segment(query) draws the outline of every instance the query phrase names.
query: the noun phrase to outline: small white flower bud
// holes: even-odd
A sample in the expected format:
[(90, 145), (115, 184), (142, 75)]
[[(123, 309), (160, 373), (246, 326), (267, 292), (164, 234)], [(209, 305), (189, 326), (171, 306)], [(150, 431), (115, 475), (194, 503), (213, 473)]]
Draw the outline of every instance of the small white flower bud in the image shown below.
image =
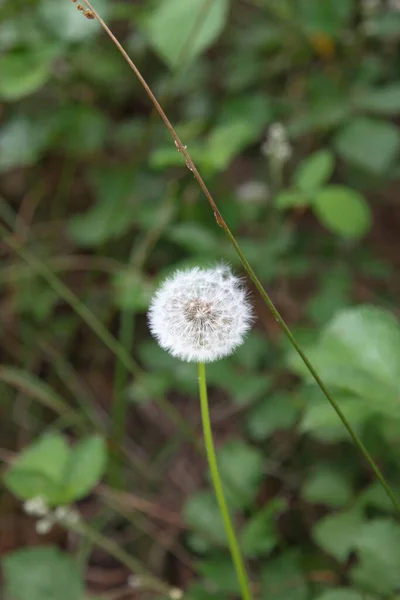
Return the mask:
[(274, 123), (269, 128), (266, 139), (262, 145), (261, 150), (266, 156), (275, 158), (275, 159), (283, 164), (289, 160), (292, 154), (292, 149), (288, 139), (287, 131), (281, 123)]
[(50, 532), (51, 529), (54, 524), (54, 519), (52, 515), (48, 515), (48, 516), (44, 518), (37, 521), (36, 524), (36, 532), (40, 535), (45, 535)]
[(34, 497), (24, 502), (23, 506), (24, 512), (28, 515), (38, 517), (43, 517), (47, 515), (49, 511), (49, 507), (43, 498), (39, 497)]
[(130, 575), (128, 578), (127, 582), (128, 586), (134, 589), (137, 589), (141, 587), (142, 585), (142, 581), (140, 577), (136, 575)]
[(169, 592), (169, 596), (171, 600), (180, 600), (182, 599), (184, 595), (182, 590), (178, 588), (171, 588)]
[(253, 312), (247, 297), (247, 293), (239, 279), (233, 275), (228, 267), (221, 265), (214, 268), (206, 269), (194, 268), (177, 272), (165, 281), (157, 291), (152, 301), (148, 315), (150, 330), (162, 348), (168, 351), (174, 356), (188, 362), (211, 362), (228, 355), (238, 346), (242, 344), (246, 332), (250, 329), (253, 319)]
[(68, 506), (60, 506), (55, 509), (54, 514), (55, 520), (62, 524), (66, 526), (72, 526), (78, 524), (80, 519), (80, 513), (72, 507)]

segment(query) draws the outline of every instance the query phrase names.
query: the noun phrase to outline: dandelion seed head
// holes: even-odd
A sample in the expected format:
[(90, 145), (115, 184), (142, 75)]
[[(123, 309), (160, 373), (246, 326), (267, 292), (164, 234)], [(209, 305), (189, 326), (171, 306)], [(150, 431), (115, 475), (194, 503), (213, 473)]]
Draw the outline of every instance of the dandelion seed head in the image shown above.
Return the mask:
[(228, 355), (243, 342), (245, 333), (250, 329), (253, 319), (253, 312), (241, 280), (233, 275), (229, 267), (225, 265), (217, 265), (216, 267), (207, 269), (194, 268), (186, 270), (179, 270), (164, 282), (156, 292), (151, 304), (148, 316), (150, 330), (162, 348), (168, 351), (174, 356), (188, 362), (211, 362)]

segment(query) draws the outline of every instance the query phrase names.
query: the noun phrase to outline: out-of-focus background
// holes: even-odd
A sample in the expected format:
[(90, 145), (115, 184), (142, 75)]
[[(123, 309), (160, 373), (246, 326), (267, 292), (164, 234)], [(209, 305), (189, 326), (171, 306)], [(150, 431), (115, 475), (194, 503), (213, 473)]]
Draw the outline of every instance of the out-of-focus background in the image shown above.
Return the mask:
[[(222, 600), (238, 597), (238, 588), (208, 476), (202, 447), (196, 366), (177, 361), (159, 348), (148, 332), (145, 314), (157, 283), (178, 267), (228, 262), (243, 276), (243, 268), (184, 160), (127, 63), (87, 9), (69, 0), (3, 0), (0, 6), (0, 157), (1, 281), (0, 452), (3, 476), (0, 498), (1, 597), (10, 600), (65, 600), (169, 597), (156, 593), (147, 573), (189, 600)], [(400, 109), (400, 1), (390, 0), (92, 0), (95, 7), (133, 58), (172, 121), (255, 272), (391, 484), (399, 488), (400, 380), (400, 331), (398, 321), (400, 235), (399, 189)], [(263, 600), (394, 600), (400, 593), (400, 530), (391, 505), (327, 401), (315, 387), (269, 311), (249, 281), (258, 321), (244, 344), (232, 357), (210, 365), (208, 372), (212, 419), (221, 470), (252, 580), (254, 597)], [(88, 531), (82, 535), (64, 510), (78, 510)]]

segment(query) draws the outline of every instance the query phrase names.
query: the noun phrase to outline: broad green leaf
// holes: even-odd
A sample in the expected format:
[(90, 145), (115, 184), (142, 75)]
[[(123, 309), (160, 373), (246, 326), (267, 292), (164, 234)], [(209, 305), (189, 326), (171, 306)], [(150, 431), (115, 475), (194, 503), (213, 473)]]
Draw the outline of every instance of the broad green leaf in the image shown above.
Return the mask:
[(148, 20), (146, 29), (151, 44), (155, 50), (171, 69), (177, 69), (181, 63), (186, 65), (198, 56), (216, 40), (224, 27), (228, 16), (229, 0), (214, 0), (210, 2), (203, 0), (187, 0), (183, 3), (179, 0), (161, 0), (155, 7)]
[(319, 520), (314, 526), (312, 530), (312, 535), (315, 542), (319, 546), (325, 551), (333, 556), (340, 562), (345, 561), (350, 553), (355, 547), (357, 537), (364, 520), (362, 513), (358, 507), (350, 509), (350, 510), (328, 515)]
[[(97, 19), (87, 20), (76, 8), (76, 4), (68, 3), (54, 3), (53, 0), (41, 0), (39, 6), (39, 13), (41, 21), (51, 34), (64, 42), (72, 43), (82, 41), (97, 34), (101, 30), (100, 25)], [(107, 20), (108, 10), (108, 4), (107, 0), (97, 0), (95, 8), (103, 18)]]
[[(57, 433), (45, 435), (32, 444), (21, 453), (5, 475), (4, 479), (7, 486), (16, 496), (25, 501), (33, 497), (40, 496), (50, 504), (57, 504), (63, 501), (61, 497), (64, 473), (69, 456), (69, 448), (63, 436)], [(38, 489), (33, 489), (36, 481)]]
[(227, 541), (225, 531), (222, 519), (214, 494), (211, 492), (198, 492), (191, 495), (184, 506), (183, 513), (186, 523), (201, 535), (202, 544), (198, 543), (199, 534), (194, 538), (196, 547), (203, 546), (203, 551), (212, 547), (217, 543), (226, 547)]
[(77, 565), (71, 557), (50, 546), (18, 550), (5, 556), (2, 560), (5, 582), (5, 590), (12, 600), (82, 600), (84, 593), (84, 587), (81, 575)]
[(367, 90), (364, 90), (356, 95), (354, 99), (357, 107), (363, 110), (379, 114), (391, 116), (397, 116), (400, 111), (400, 83), (394, 82), (384, 87)]
[(258, 403), (251, 410), (246, 418), (246, 426), (252, 438), (259, 441), (267, 438), (276, 431), (290, 428), (295, 424), (298, 414), (298, 410), (292, 401), (291, 397), (283, 393), (277, 393), (271, 396), (268, 396)]
[[(372, 507), (381, 511), (388, 512), (392, 512), (395, 510), (392, 502), (383, 488), (379, 481), (375, 481), (361, 494), (358, 500), (361, 507)], [(392, 489), (394, 489), (395, 496), (400, 496), (400, 488), (392, 485)]]
[(63, 502), (68, 504), (86, 496), (102, 478), (106, 467), (107, 455), (105, 440), (97, 435), (86, 438), (77, 443), (70, 453), (65, 469), (63, 479), (64, 486), (63, 491)]
[(279, 537), (276, 524), (276, 517), (286, 508), (287, 504), (285, 500), (281, 498), (277, 498), (270, 501), (265, 507), (249, 520), (245, 524), (241, 532), (241, 546), (245, 555), (249, 557), (255, 557), (261, 554), (266, 554), (271, 552), (279, 542)]
[(274, 201), (275, 206), (280, 209), (287, 209), (300, 207), (304, 207), (308, 206), (310, 202), (307, 198), (301, 191), (288, 189), (290, 190), (283, 190), (276, 195)]
[(134, 175), (131, 168), (112, 167), (94, 174), (94, 185), (98, 198), (97, 202), (84, 213), (73, 217), (69, 221), (69, 234), (77, 243), (87, 247), (96, 247), (110, 240), (114, 240), (128, 231), (137, 213), (137, 202), (134, 192)]
[(16, 116), (3, 124), (0, 128), (0, 173), (16, 167), (23, 167), (33, 164), (38, 158), (40, 154), (49, 141), (50, 136), (49, 125), (51, 126), (50, 120), (46, 122), (35, 120), (31, 120), (23, 116)]
[(364, 117), (359, 117), (354, 119), (348, 124), (340, 130), (336, 137), (335, 142), (337, 152), (342, 159), (377, 176), (381, 176), (385, 174), (394, 163), (400, 147), (400, 138), (398, 129), (394, 124), (379, 120), (372, 119)]
[(321, 465), (307, 478), (302, 487), (302, 496), (307, 502), (314, 503), (319, 503), (334, 507), (339, 507), (349, 502), (352, 497), (352, 490), (345, 476), (338, 470), (334, 469), (328, 465)]
[(329, 150), (320, 150), (304, 160), (297, 169), (294, 175), (294, 182), (296, 187), (304, 193), (313, 193), (319, 189), (324, 183), (326, 183), (332, 174), (334, 167), (334, 156)]
[(266, 561), (261, 574), (261, 591), (260, 600), (308, 600), (309, 596), (309, 590), (305, 576), (300, 567), (300, 562), (297, 555), (291, 552), (286, 553), (277, 558)]
[(355, 4), (354, 0), (341, 0), (338, 2), (335, 0), (325, 0), (322, 2), (319, 0), (299, 0), (295, 5), (297, 8), (299, 18), (307, 32), (312, 33), (324, 34), (330, 36), (339, 36), (342, 28), (349, 19)]
[(264, 470), (264, 461), (263, 454), (255, 448), (238, 440), (231, 440), (218, 451), (217, 458), (221, 477), (224, 484), (225, 494), (229, 505), (236, 509), (240, 509), (246, 507), (255, 500), (258, 489)]
[[(360, 410), (378, 413), (392, 417), (400, 417), (400, 328), (396, 319), (388, 312), (373, 306), (366, 306), (352, 308), (339, 312), (323, 331), (318, 342), (308, 349), (308, 355), (315, 368), (327, 385), (336, 388), (340, 388), (358, 396), (363, 402), (360, 406)], [(291, 365), (309, 381), (310, 377), (299, 360), (293, 356)]]
[(221, 594), (225, 594), (240, 595), (240, 587), (237, 578), (235, 568), (230, 557), (223, 554), (216, 554), (214, 553), (196, 565), (198, 571), (205, 580), (204, 587), (211, 587), (211, 589), (216, 590)]
[(63, 489), (61, 483), (50, 478), (40, 471), (33, 468), (26, 469), (22, 468), (12, 469), (4, 475), (4, 482), (8, 490), (21, 500), (27, 500), (39, 497), (45, 499), (48, 505), (56, 505), (62, 502)]
[(355, 544), (360, 561), (352, 571), (352, 579), (363, 587), (379, 594), (392, 594), (397, 590), (400, 584), (400, 526), (395, 521), (382, 518), (367, 522), (359, 529)]
[[(300, 426), (300, 431), (311, 435), (315, 438), (327, 443), (345, 440), (349, 440), (349, 435), (338, 416), (319, 389), (314, 388), (314, 390), (309, 390), (305, 398), (306, 402), (306, 406)], [(351, 424), (354, 430), (359, 433), (363, 424), (374, 412), (374, 407), (367, 401), (355, 396), (347, 395), (342, 392), (335, 391), (335, 398), (342, 411)]]
[(224, 170), (237, 155), (247, 146), (260, 138), (266, 126), (272, 117), (271, 103), (268, 97), (261, 94), (256, 94), (251, 96), (244, 96), (230, 100), (226, 105), (217, 123), (210, 133), (205, 145), (203, 162), (209, 169)]
[(324, 188), (317, 193), (312, 204), (313, 210), (320, 222), (331, 231), (340, 235), (345, 238), (354, 239), (358, 239), (367, 233), (371, 225), (372, 218), (370, 209), (365, 199), (361, 194), (347, 187), (335, 185), (331, 185)]
[(54, 55), (54, 51), (50, 48), (44, 47), (38, 49), (14, 50), (0, 58), (0, 98), (7, 101), (12, 101), (20, 99), (35, 92), (43, 86), (51, 76), (51, 66)]
[(218, 239), (213, 230), (210, 229), (200, 224), (192, 222), (181, 222), (183, 223), (178, 223), (169, 228), (167, 235), (168, 239), (188, 250), (193, 253), (206, 254), (213, 256), (218, 252)]

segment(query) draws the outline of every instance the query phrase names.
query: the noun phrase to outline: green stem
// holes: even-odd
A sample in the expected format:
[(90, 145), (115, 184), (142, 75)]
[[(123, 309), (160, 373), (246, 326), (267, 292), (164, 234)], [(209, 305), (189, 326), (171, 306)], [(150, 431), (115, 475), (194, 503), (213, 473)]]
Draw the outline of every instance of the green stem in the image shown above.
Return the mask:
[(223, 521), (233, 562), (236, 570), (238, 581), (240, 585), (243, 600), (251, 600), (252, 597), (246, 571), (240, 549), (234, 530), (225, 498), (219, 473), (213, 440), (208, 403), (205, 366), (203, 362), (198, 364), (199, 384), (199, 388), (201, 407), (203, 429), (206, 451), (212, 480), (219, 507)]

